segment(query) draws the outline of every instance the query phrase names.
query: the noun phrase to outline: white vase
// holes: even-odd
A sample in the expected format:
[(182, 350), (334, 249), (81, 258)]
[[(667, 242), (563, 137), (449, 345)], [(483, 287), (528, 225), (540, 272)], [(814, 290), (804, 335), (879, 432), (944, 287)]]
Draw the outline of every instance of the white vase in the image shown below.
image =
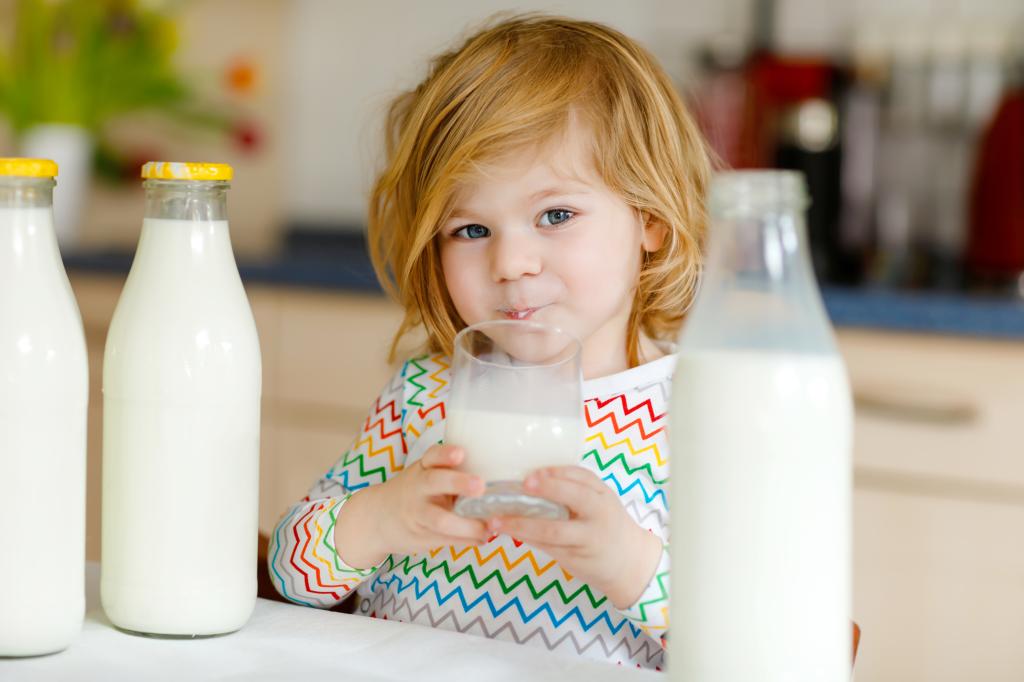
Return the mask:
[(59, 169), (54, 196), (54, 219), (58, 243), (62, 250), (75, 247), (79, 242), (82, 213), (91, 179), (92, 169), (93, 140), (89, 132), (80, 126), (67, 124), (40, 124), (30, 128), (20, 137), (20, 153), (23, 157), (52, 159), (57, 162)]

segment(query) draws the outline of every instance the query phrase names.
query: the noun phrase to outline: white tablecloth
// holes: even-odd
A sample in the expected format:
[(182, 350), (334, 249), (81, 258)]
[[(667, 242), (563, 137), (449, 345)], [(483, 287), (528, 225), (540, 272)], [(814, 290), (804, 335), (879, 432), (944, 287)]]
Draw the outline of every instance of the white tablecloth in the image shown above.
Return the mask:
[(475, 679), (485, 682), (536, 680), (636, 681), (666, 681), (665, 675), (561, 656), (530, 647), (414, 625), (319, 610), (259, 599), (249, 623), (239, 632), (220, 637), (194, 640), (155, 639), (122, 633), (111, 626), (99, 605), (99, 566), (91, 563), (87, 568), (87, 611), (82, 632), (67, 650), (57, 654), (29, 659), (0, 659), (0, 681), (121, 681), (244, 680), (248, 682), (311, 679), (317, 676), (342, 682), (394, 680), (425, 682), (432, 680), (447, 682)]

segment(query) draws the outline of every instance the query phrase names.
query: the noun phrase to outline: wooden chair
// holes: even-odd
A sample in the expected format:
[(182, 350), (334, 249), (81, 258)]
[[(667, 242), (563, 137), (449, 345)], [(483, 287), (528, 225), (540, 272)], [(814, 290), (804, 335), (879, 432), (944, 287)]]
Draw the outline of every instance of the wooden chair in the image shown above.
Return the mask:
[[(266, 560), (268, 553), (269, 537), (260, 532), (258, 542), (258, 564), (257, 568), (258, 596), (267, 599), (290, 603), (280, 595), (274, 586), (270, 578)], [(853, 644), (852, 648), (853, 662), (855, 662), (861, 633), (858, 625), (853, 621), (852, 628)], [(332, 610), (351, 614), (355, 604), (355, 599), (347, 599)]]

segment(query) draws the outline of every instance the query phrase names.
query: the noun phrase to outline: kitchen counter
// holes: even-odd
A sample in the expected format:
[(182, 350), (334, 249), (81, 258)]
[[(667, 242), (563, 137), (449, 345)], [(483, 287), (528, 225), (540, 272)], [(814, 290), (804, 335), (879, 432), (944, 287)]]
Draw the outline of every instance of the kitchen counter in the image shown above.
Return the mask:
[(836, 326), (874, 328), (913, 332), (950, 334), (1024, 341), (1024, 300), (1005, 297), (973, 295), (958, 293), (920, 292), (824, 287), (823, 296), (829, 315)]
[[(318, 251), (313, 249), (286, 250), (274, 256), (258, 259), (242, 257), (236, 258), (241, 276), (245, 282), (274, 284), (346, 291), (383, 293), (378, 283), (361, 237), (348, 242)], [(130, 269), (134, 252), (123, 250), (81, 250), (63, 254), (66, 269), (123, 275)]]

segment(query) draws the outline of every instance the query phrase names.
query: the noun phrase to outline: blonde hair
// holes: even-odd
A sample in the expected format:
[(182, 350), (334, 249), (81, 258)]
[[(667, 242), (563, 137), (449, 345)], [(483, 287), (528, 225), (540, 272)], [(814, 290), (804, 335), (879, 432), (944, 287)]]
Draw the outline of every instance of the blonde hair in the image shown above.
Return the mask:
[(571, 112), (582, 113), (594, 134), (594, 167), (604, 182), (647, 221), (657, 221), (668, 229), (662, 247), (644, 256), (628, 327), (627, 350), (630, 367), (640, 363), (640, 333), (660, 340), (676, 333), (697, 289), (706, 219), (704, 198), (711, 171), (704, 140), (670, 80), (650, 54), (627, 36), (601, 24), (542, 15), (521, 15), (504, 20), (469, 37), (463, 45), (434, 59), (427, 77), (414, 89), (395, 98), (386, 117), (386, 165), (373, 185), (369, 207), (368, 242), (372, 262), (384, 289), (404, 307), (405, 317), (391, 344), (391, 360), (405, 334), (423, 325), (429, 351), (451, 353), (454, 336), (465, 324), (455, 309), (444, 283), (436, 234), (450, 213), (458, 183), (471, 179), (482, 162), (546, 140), (565, 130)]

